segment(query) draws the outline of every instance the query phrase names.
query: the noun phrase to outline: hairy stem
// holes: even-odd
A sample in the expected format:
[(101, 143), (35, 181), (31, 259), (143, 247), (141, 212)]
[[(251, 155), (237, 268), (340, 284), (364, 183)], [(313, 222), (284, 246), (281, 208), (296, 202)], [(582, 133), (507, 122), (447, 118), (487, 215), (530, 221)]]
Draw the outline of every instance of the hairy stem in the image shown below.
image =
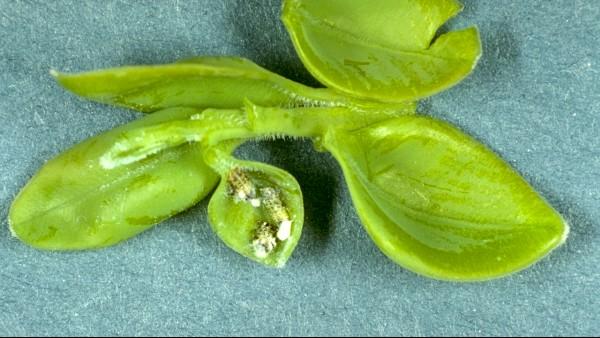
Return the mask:
[[(342, 107), (295, 108), (291, 109), (266, 107), (261, 107), (246, 101), (245, 110), (230, 110), (208, 109), (197, 115), (193, 115), (190, 119), (172, 121), (149, 127), (138, 128), (122, 134), (111, 149), (101, 157), (100, 161), (103, 168), (110, 169), (142, 160), (165, 149), (175, 147), (190, 142), (199, 142), (206, 150), (226, 141), (237, 140), (230, 152), (244, 140), (269, 136), (281, 136), (304, 137), (315, 139), (321, 138), (331, 130), (351, 130), (364, 127), (373, 123), (403, 115), (412, 114), (412, 110), (402, 111), (370, 111), (360, 112)], [(221, 156), (210, 156), (207, 151), (206, 158), (208, 163)], [(219, 167), (217, 162), (210, 164), (215, 168)]]

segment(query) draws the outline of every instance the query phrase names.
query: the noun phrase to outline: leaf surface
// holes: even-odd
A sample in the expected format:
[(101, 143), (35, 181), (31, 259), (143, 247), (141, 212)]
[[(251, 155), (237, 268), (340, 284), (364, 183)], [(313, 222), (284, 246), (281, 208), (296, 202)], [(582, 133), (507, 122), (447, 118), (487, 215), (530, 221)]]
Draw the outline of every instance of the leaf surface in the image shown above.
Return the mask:
[[(171, 107), (222, 108), (242, 108), (246, 99), (264, 106), (299, 107), (304, 106), (355, 106), (367, 109), (373, 106), (380, 108), (380, 104), (347, 97), (328, 89), (308, 87), (285, 78), (267, 70), (246, 59), (237, 57), (196, 57), (171, 64), (121, 67), (71, 74), (52, 71), (52, 74), (61, 85), (75, 94), (94, 101), (129, 108), (148, 113)], [(413, 102), (400, 105), (388, 105), (390, 109), (413, 107)]]
[(212, 158), (206, 163), (213, 163), (222, 176), (221, 181), (209, 203), (208, 210), (209, 221), (213, 230), (226, 245), (243, 256), (270, 267), (283, 267), (293, 252), (301, 236), (304, 217), (303, 199), (300, 187), (294, 177), (282, 169), (259, 162), (238, 160), (230, 156), (231, 148), (223, 151), (214, 146), (205, 156)]
[(444, 22), (458, 13), (463, 7), (455, 0), (329, 0), (285, 0), (282, 20), (290, 34), (297, 52), (308, 70), (322, 83), (349, 95), (389, 102), (408, 101), (429, 96), (455, 85), (469, 74), (475, 66), (482, 51), (477, 29), (473, 27), (443, 34), (434, 40), (435, 33)]
[(89, 139), (73, 147), (47, 162), (22, 190), (12, 204), (9, 215), (9, 221), (12, 233), (25, 242), (37, 248), (57, 250), (97, 248), (111, 245), (131, 237), (193, 205), (207, 195), (217, 182), (218, 176), (203, 161), (200, 146), (193, 144), (182, 145), (135, 163), (109, 170), (101, 166), (99, 158), (111, 148), (119, 136), (129, 130), (175, 120), (186, 119), (202, 111), (189, 108), (175, 108), (159, 112)]
[(413, 271), (430, 277), (447, 280), (483, 280), (505, 275), (529, 266), (566, 240), (568, 228), (561, 216), (517, 173), (495, 154), (480, 143), (448, 124), (427, 117), (403, 116), (354, 131), (340, 131), (330, 134), (324, 144), (341, 163), (357, 211), (368, 233), (380, 249), (397, 263)]

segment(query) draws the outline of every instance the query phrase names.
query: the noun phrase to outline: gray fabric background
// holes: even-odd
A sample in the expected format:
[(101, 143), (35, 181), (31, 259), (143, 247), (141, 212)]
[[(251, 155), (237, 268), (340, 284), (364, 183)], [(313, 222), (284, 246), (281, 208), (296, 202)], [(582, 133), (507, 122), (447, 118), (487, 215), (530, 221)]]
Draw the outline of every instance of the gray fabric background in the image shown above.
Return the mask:
[(136, 113), (79, 100), (56, 85), (47, 72), (52, 67), (69, 72), (132, 64), (164, 63), (196, 55), (241, 55), (292, 79), (311, 85), (317, 85), (300, 63), (279, 19), (280, 0), (111, 1), (0, 1), (0, 335), (530, 335), (600, 335), (600, 0), (519, 1), (465, 0), (465, 12), (447, 26), (454, 29), (477, 23), (484, 43), (484, 54), (475, 72), (459, 86), (423, 102), (419, 111), (453, 122), (497, 151), (532, 183), (566, 218), (573, 228), (568, 243), (531, 268), (510, 277), (485, 283), (459, 284), (428, 280), (400, 268), (382, 255), (362, 229), (335, 161), (328, 155), (314, 152), (308, 142), (263, 142), (243, 147), (243, 155), (282, 166), (297, 177), (305, 193), (306, 215), (304, 236), (285, 270), (268, 270), (228, 250), (208, 229), (205, 202), (121, 245), (98, 251), (56, 253), (33, 250), (10, 236), (5, 223), (9, 206), (16, 193), (45, 161), (81, 140), (137, 117)]

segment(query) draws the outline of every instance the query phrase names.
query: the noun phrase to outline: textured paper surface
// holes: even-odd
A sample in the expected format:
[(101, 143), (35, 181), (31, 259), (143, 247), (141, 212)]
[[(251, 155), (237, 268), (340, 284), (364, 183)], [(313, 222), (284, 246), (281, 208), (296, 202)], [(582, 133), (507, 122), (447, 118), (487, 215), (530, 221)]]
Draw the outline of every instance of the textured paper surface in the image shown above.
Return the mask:
[(463, 14), (448, 26), (455, 28), (478, 24), (485, 50), (477, 70), (460, 85), (421, 104), (420, 111), (454, 123), (498, 152), (533, 184), (569, 221), (572, 233), (566, 244), (531, 268), (510, 277), (486, 283), (457, 284), (428, 280), (402, 269), (383, 256), (361, 228), (336, 163), (328, 154), (316, 153), (308, 142), (263, 142), (244, 146), (243, 155), (280, 166), (296, 176), (304, 191), (306, 210), (305, 231), (296, 251), (285, 270), (269, 270), (249, 261), (226, 248), (208, 228), (205, 202), (121, 245), (98, 251), (56, 253), (33, 250), (10, 236), (5, 219), (13, 197), (45, 161), (81, 140), (137, 117), (135, 113), (79, 100), (56, 85), (48, 74), (49, 69), (76, 71), (133, 64), (165, 63), (197, 55), (241, 55), (281, 74), (310, 85), (317, 85), (300, 63), (279, 19), (279, 0), (125, 1), (0, 1), (0, 262), (0, 335), (496, 335), (600, 335), (600, 2), (594, 0), (526, 1), (468, 0)]

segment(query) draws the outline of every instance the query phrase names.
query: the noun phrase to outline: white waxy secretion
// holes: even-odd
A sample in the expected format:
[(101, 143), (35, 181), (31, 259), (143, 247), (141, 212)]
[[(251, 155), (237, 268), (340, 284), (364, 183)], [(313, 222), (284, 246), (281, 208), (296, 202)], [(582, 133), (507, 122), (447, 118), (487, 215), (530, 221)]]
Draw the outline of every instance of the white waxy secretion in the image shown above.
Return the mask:
[(280, 223), (276, 236), (280, 241), (284, 241), (288, 239), (290, 237), (291, 233), (291, 229), (292, 221), (290, 220), (285, 220)]
[(261, 200), (257, 198), (253, 198), (249, 200), (250, 204), (255, 208), (257, 208), (261, 206)]

